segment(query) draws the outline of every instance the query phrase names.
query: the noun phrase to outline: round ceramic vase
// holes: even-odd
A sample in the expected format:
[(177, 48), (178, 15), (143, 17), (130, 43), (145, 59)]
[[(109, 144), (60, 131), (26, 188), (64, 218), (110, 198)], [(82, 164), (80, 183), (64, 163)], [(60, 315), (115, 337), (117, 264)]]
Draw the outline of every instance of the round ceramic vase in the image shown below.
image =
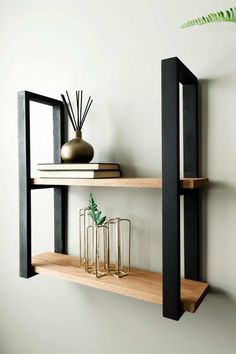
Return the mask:
[(88, 163), (92, 160), (94, 155), (94, 151), (93, 147), (89, 143), (82, 139), (82, 132), (80, 131), (75, 131), (74, 138), (63, 145), (61, 149), (61, 156), (64, 162), (67, 163)]

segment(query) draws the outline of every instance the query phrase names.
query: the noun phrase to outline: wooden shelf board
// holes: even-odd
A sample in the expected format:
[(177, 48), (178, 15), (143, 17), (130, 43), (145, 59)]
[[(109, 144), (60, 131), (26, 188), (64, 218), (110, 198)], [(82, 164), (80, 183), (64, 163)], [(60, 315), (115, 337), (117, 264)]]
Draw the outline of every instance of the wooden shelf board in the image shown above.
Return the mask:
[[(158, 304), (162, 304), (162, 275), (163, 274), (136, 269), (132, 269), (130, 275), (123, 278), (119, 279), (111, 275), (108, 275), (98, 279), (93, 275), (86, 273), (82, 267), (80, 267), (79, 258), (62, 254), (47, 252), (33, 257), (32, 262), (35, 272), (50, 276), (55, 277), (74, 282), (84, 285), (115, 293), (135, 298), (141, 300)], [(185, 279), (181, 279), (181, 295), (182, 307), (184, 311), (195, 312), (197, 308), (205, 297), (207, 292), (208, 284), (203, 282), (199, 282)]]
[[(109, 187), (122, 187), (145, 188), (157, 188), (162, 189), (162, 178), (126, 178), (92, 179), (69, 179), (63, 178), (65, 179), (59, 178), (32, 178), (31, 182), (33, 186), (51, 185), (72, 186), (86, 186)], [(208, 184), (208, 178), (185, 178), (181, 180), (181, 187), (185, 189), (192, 189), (206, 187)]]

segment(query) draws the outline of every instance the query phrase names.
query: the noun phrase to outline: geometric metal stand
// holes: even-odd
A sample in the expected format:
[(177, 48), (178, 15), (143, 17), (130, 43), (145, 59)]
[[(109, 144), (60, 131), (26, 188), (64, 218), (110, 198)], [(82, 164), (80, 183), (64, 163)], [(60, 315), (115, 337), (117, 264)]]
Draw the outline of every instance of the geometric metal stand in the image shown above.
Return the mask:
[(180, 124), (179, 101), (179, 83), (183, 84), (183, 143), (184, 177), (198, 177), (198, 144), (197, 79), (183, 63), (176, 57), (162, 60), (162, 167), (163, 189), (163, 316), (177, 320), (181, 317), (182, 313), (180, 297), (181, 288), (180, 287), (180, 196), (184, 194), (184, 249), (185, 271), (185, 278), (195, 280), (199, 280), (199, 197), (196, 190), (183, 192), (180, 187)]
[[(20, 247), (20, 276), (23, 277), (28, 278), (36, 274), (32, 271), (31, 260), (32, 256), (31, 251), (31, 196), (32, 190), (39, 187), (31, 185), (31, 178), (30, 173), (31, 169), (30, 160), (30, 101), (52, 106), (53, 108), (53, 135), (54, 163), (61, 163), (60, 148), (64, 141), (64, 107), (61, 101), (26, 91), (18, 92), (18, 130), (19, 152), (19, 197)], [(64, 208), (65, 204), (65, 188), (61, 187), (56, 187), (54, 190), (54, 244), (55, 252), (61, 253), (65, 253), (65, 212)], [(52, 186), (40, 186), (40, 188), (52, 188)]]

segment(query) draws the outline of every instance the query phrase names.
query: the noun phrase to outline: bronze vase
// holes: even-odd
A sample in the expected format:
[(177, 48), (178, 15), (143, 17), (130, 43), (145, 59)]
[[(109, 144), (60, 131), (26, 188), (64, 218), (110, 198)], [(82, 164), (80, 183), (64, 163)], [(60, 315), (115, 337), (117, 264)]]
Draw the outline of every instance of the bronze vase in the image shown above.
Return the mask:
[(89, 143), (82, 139), (82, 132), (80, 131), (75, 131), (74, 134), (74, 138), (63, 145), (61, 149), (61, 156), (64, 162), (67, 163), (88, 163), (92, 160), (94, 155), (94, 151), (93, 147)]

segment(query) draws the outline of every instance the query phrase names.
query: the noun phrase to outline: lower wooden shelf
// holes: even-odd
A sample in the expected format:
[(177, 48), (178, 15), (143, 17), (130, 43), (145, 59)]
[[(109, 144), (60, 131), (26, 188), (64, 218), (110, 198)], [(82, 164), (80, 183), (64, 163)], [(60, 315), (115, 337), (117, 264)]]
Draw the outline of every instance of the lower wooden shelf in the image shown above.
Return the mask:
[[(162, 304), (162, 274), (160, 273), (146, 271), (132, 268), (130, 275), (121, 279), (119, 279), (111, 275), (98, 279), (94, 276), (85, 272), (83, 268), (80, 265), (79, 258), (77, 257), (56, 253), (47, 252), (33, 257), (32, 262), (35, 272), (50, 276), (55, 277), (74, 282), (84, 285), (115, 293), (145, 301), (160, 304)], [(208, 285), (207, 283), (183, 279), (181, 281), (181, 294), (182, 310), (190, 312), (195, 312), (207, 293)]]

